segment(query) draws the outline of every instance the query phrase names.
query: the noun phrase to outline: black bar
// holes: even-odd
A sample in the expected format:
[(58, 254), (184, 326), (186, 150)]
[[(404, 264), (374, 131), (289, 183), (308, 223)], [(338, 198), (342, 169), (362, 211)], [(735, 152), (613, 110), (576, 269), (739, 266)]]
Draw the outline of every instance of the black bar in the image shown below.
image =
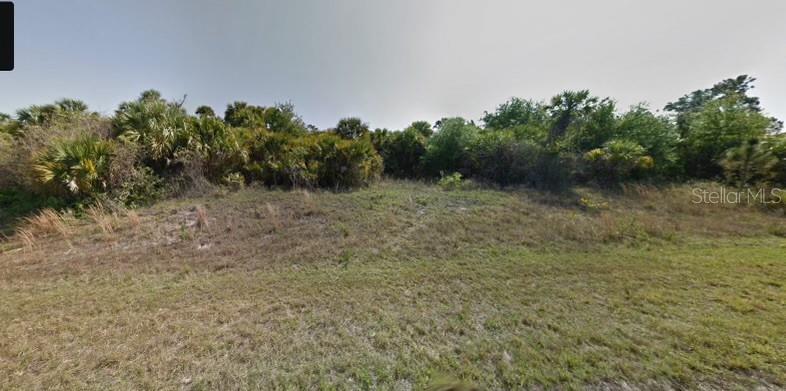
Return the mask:
[(14, 6), (13, 2), (7, 1), (0, 1), (0, 71), (11, 71), (14, 67)]

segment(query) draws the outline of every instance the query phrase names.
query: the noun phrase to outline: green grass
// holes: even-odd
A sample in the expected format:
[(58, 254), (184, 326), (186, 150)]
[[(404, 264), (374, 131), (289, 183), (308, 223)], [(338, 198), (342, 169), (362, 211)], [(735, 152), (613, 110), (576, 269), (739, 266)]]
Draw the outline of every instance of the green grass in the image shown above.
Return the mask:
[[(490, 389), (606, 387), (751, 389), (756, 386), (786, 388), (786, 241), (769, 230), (784, 218), (758, 211), (731, 209), (694, 209), (662, 191), (640, 197), (664, 200), (654, 204), (631, 195), (605, 195), (583, 191), (554, 200), (541, 193), (480, 190), (445, 192), (429, 186), (404, 183), (385, 183), (355, 193), (303, 193), (253, 190), (217, 197), (171, 201), (143, 211), (141, 225), (131, 227), (118, 217), (114, 236), (104, 235), (89, 224), (75, 225), (73, 236), (42, 238), (32, 250), (15, 250), (12, 241), (0, 259), (0, 322), (0, 388), (93, 389), (421, 389), (445, 379)], [(190, 207), (197, 203), (207, 205), (210, 230), (189, 229)], [(608, 203), (608, 210), (584, 210), (575, 197), (595, 197)]]

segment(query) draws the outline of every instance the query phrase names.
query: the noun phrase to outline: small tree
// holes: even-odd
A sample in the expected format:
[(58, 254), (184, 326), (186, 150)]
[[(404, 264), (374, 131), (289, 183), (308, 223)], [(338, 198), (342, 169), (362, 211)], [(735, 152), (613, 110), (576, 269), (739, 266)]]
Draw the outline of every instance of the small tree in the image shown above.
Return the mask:
[(425, 170), (430, 174), (435, 176), (442, 172), (456, 172), (467, 171), (470, 165), (469, 160), (470, 156), (469, 152), (473, 144), (479, 136), (480, 129), (470, 123), (468, 123), (462, 118), (442, 119), (439, 124), (438, 130), (429, 140), (423, 160)]
[(237, 101), (228, 105), (224, 115), (224, 119), (226, 123), (233, 127), (258, 128), (266, 128), (267, 125), (265, 121), (265, 108), (263, 107), (250, 105), (245, 102)]
[(685, 172), (690, 176), (702, 178), (720, 177), (724, 169), (718, 164), (728, 149), (740, 146), (744, 143), (762, 138), (771, 126), (771, 120), (759, 112), (750, 109), (742, 96), (732, 95), (709, 103), (700, 111), (691, 115), (687, 120), (687, 125), (680, 148), (680, 152)]
[(381, 131), (372, 134), (372, 143), (376, 137), (377, 147), (381, 156), (383, 157), (385, 165), (384, 170), (386, 174), (400, 178), (411, 178), (420, 175), (421, 169), (421, 160), (426, 150), (427, 139), (418, 129), (411, 127), (403, 131), (384, 133)]
[(412, 129), (416, 131), (424, 137), (426, 138), (430, 137), (433, 133), (432, 127), (430, 123), (426, 121), (416, 121), (411, 123), (411, 125), (406, 129)]
[(38, 179), (42, 184), (49, 185), (58, 190), (78, 196), (91, 196), (106, 190), (109, 177), (109, 170), (113, 147), (111, 143), (92, 136), (86, 136), (72, 141), (66, 141), (55, 143), (40, 156), (33, 167)]
[(203, 106), (199, 106), (195, 111), (195, 114), (200, 117), (215, 117), (215, 113), (213, 109), (209, 106), (205, 105), (201, 105)]
[(308, 132), (308, 130), (304, 122), (296, 113), (292, 103), (286, 102), (288, 103), (280, 103), (272, 107), (265, 109), (264, 116), (265, 124), (268, 130), (275, 132), (298, 135), (302, 135)]
[(485, 112), (482, 120), (487, 128), (499, 130), (512, 128), (527, 125), (540, 125), (546, 123), (547, 114), (543, 103), (514, 97), (508, 101), (498, 106), (493, 113)]
[(350, 117), (341, 119), (336, 126), (335, 133), (346, 139), (357, 139), (361, 137), (369, 132), (369, 128), (368, 124), (364, 123), (360, 118), (356, 117)]

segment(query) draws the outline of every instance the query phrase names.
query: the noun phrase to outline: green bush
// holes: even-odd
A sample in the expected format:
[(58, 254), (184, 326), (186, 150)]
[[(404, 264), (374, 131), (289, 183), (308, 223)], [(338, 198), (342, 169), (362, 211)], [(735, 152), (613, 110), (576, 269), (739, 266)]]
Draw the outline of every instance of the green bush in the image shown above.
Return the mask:
[(764, 136), (772, 124), (771, 119), (758, 112), (748, 109), (740, 96), (733, 95), (710, 102), (700, 111), (686, 116), (687, 127), (680, 150), (681, 159), (686, 173), (691, 177), (702, 178), (711, 178), (720, 176), (723, 172), (720, 161), (729, 149), (740, 146), (749, 141), (760, 139)]
[(423, 157), (424, 167), (427, 174), (435, 176), (442, 172), (463, 172), (467, 173), (470, 169), (470, 149), (479, 136), (480, 129), (461, 118), (452, 118), (441, 121), (435, 134), (430, 138)]
[(282, 103), (265, 109), (264, 114), (264, 118), (265, 124), (268, 130), (273, 132), (286, 133), (294, 135), (303, 135), (307, 133), (307, 127), (301, 118), (295, 113), (293, 104), (289, 103)]
[(88, 111), (88, 106), (80, 100), (64, 98), (52, 104), (40, 105), (32, 105), (17, 111), (17, 121), (22, 127), (27, 126), (47, 126), (55, 122), (70, 121), (82, 117), (97, 115)]
[(93, 136), (84, 136), (74, 140), (56, 142), (38, 157), (33, 168), (39, 181), (47, 187), (61, 194), (68, 194), (80, 197), (93, 196), (108, 189), (109, 169), (113, 151), (112, 143)]
[(654, 161), (650, 156), (646, 155), (646, 151), (643, 147), (632, 141), (616, 139), (607, 142), (602, 148), (594, 149), (585, 153), (584, 158), (587, 168), (586, 178), (605, 184), (609, 184), (636, 178), (640, 178), (643, 174), (652, 169), (654, 165)]
[(164, 101), (156, 90), (144, 91), (136, 101), (121, 103), (113, 119), (113, 125), (116, 135), (123, 139), (140, 145), (143, 158), (147, 164), (159, 174), (164, 172), (174, 160), (176, 152), (187, 147), (190, 139), (189, 127), (190, 123), (189, 118), (180, 103)]
[(622, 115), (617, 126), (617, 138), (629, 140), (636, 143), (644, 148), (648, 156), (652, 157), (654, 165), (652, 173), (665, 177), (675, 177), (678, 173), (678, 155), (677, 151), (680, 140), (679, 134), (674, 124), (666, 117), (656, 116), (645, 105), (638, 105)]
[(164, 196), (163, 182), (161, 178), (155, 174), (151, 168), (143, 165), (140, 159), (140, 146), (119, 140), (115, 142), (112, 159), (109, 168), (108, 195), (109, 199), (129, 207), (135, 207), (150, 204), (154, 201)]
[(771, 153), (777, 160), (777, 162), (773, 168), (774, 174), (772, 179), (774, 183), (782, 186), (786, 185), (786, 134), (779, 134), (762, 139), (762, 147)]
[(235, 131), (218, 118), (207, 116), (203, 116), (191, 120), (188, 132), (189, 139), (186, 148), (195, 152), (202, 161), (202, 170), (207, 179), (217, 182), (230, 173), (239, 172), (246, 158), (246, 154), (239, 144)]
[(367, 136), (357, 140), (346, 140), (331, 134), (319, 134), (305, 137), (301, 139), (311, 147), (308, 165), (311, 169), (316, 168), (317, 186), (324, 187), (342, 189), (362, 186), (379, 177), (383, 170), (383, 162)]
[(0, 132), (0, 189), (9, 188), (14, 184), (15, 180), (13, 177), (14, 173), (11, 169), (13, 157), (14, 141), (11, 135), (7, 133)]
[(247, 143), (248, 161), (243, 171), (249, 181), (260, 181), (271, 186), (302, 186), (309, 187), (350, 188), (364, 185), (379, 176), (382, 171), (382, 160), (367, 137), (356, 140), (347, 140), (330, 133), (312, 134), (300, 137), (260, 131)]
[(144, 166), (136, 166), (127, 172), (123, 180), (110, 189), (108, 196), (112, 200), (128, 207), (134, 208), (149, 205), (158, 200), (166, 196), (166, 191), (164, 187), (163, 180), (153, 172), (151, 168)]
[(462, 176), (459, 172), (454, 172), (454, 173), (447, 175), (442, 176), (438, 182), (438, 184), (443, 190), (448, 191), (458, 190), (462, 188), (463, 182)]
[(741, 187), (760, 184), (765, 185), (769, 184), (777, 177), (776, 167), (779, 162), (778, 158), (764, 145), (756, 141), (749, 141), (738, 147), (729, 149), (720, 163), (724, 170), (724, 174), (727, 181), (732, 184)]
[(536, 126), (544, 125), (547, 121), (546, 106), (542, 103), (514, 97), (508, 101), (498, 106), (494, 113), (485, 112), (482, 119), (485, 124), (487, 129), (495, 129), (497, 130), (510, 129), (517, 127)]
[(333, 132), (346, 139), (357, 139), (369, 133), (369, 126), (359, 118), (353, 117), (340, 119)]
[(553, 101), (560, 101), (562, 106), (551, 108), (552, 112), (555, 117), (552, 130), (565, 126), (564, 131), (554, 134), (562, 134), (561, 138), (554, 139), (560, 150), (569, 152), (580, 153), (600, 147), (617, 134), (617, 121), (615, 104), (610, 98), (602, 99), (590, 96), (588, 91), (582, 91), (577, 94), (584, 97), (580, 102), (570, 102), (571, 93), (567, 92), (555, 97)]
[(384, 161), (384, 170), (385, 174), (398, 178), (414, 178), (420, 176), (422, 171), (421, 162), (426, 151), (427, 139), (424, 135), (423, 129), (419, 129), (414, 127), (410, 127), (405, 130), (400, 132), (378, 133), (374, 133), (376, 147)]
[(273, 133), (262, 130), (246, 131), (245, 149), (248, 155), (248, 160), (242, 169), (248, 181), (259, 181), (271, 186), (309, 186), (315, 179), (308, 174), (306, 164), (307, 150), (298, 143), (296, 137), (281, 133)]
[(541, 147), (528, 140), (518, 140), (512, 131), (486, 131), (481, 133), (469, 149), (471, 165), (470, 171), (472, 176), (504, 186), (516, 184), (522, 184), (530, 182), (531, 175), (535, 169), (536, 163)]
[(228, 105), (224, 115), (224, 121), (232, 127), (236, 127), (260, 129), (266, 129), (265, 114), (265, 108), (263, 107), (250, 105), (245, 102), (237, 101)]

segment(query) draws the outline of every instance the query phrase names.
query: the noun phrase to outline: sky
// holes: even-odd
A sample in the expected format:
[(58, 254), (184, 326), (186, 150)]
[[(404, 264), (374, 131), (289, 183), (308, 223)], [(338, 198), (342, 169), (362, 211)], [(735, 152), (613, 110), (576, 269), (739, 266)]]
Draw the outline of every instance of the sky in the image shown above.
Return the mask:
[(11, 113), (30, 104), (45, 104), (63, 97), (81, 98), (94, 110), (110, 115), (120, 102), (133, 99), (146, 89), (156, 88), (167, 98), (180, 99), (187, 94), (186, 106), (191, 109), (206, 103), (222, 114), (228, 103), (238, 100), (265, 106), (290, 101), (306, 122), (322, 128), (333, 126), (341, 117), (360, 116), (373, 127), (399, 129), (416, 120), (433, 121), (454, 115), (476, 120), (512, 96), (541, 100), (567, 89), (590, 89), (595, 95), (614, 97), (621, 108), (644, 101), (656, 109), (686, 93), (743, 73), (757, 77), (755, 93), (768, 113), (786, 120), (786, 0), (658, 0), (565, 0), (547, 1), (513, 0), (119, 0), (15, 0), (15, 71), (0, 73), (0, 112)]

